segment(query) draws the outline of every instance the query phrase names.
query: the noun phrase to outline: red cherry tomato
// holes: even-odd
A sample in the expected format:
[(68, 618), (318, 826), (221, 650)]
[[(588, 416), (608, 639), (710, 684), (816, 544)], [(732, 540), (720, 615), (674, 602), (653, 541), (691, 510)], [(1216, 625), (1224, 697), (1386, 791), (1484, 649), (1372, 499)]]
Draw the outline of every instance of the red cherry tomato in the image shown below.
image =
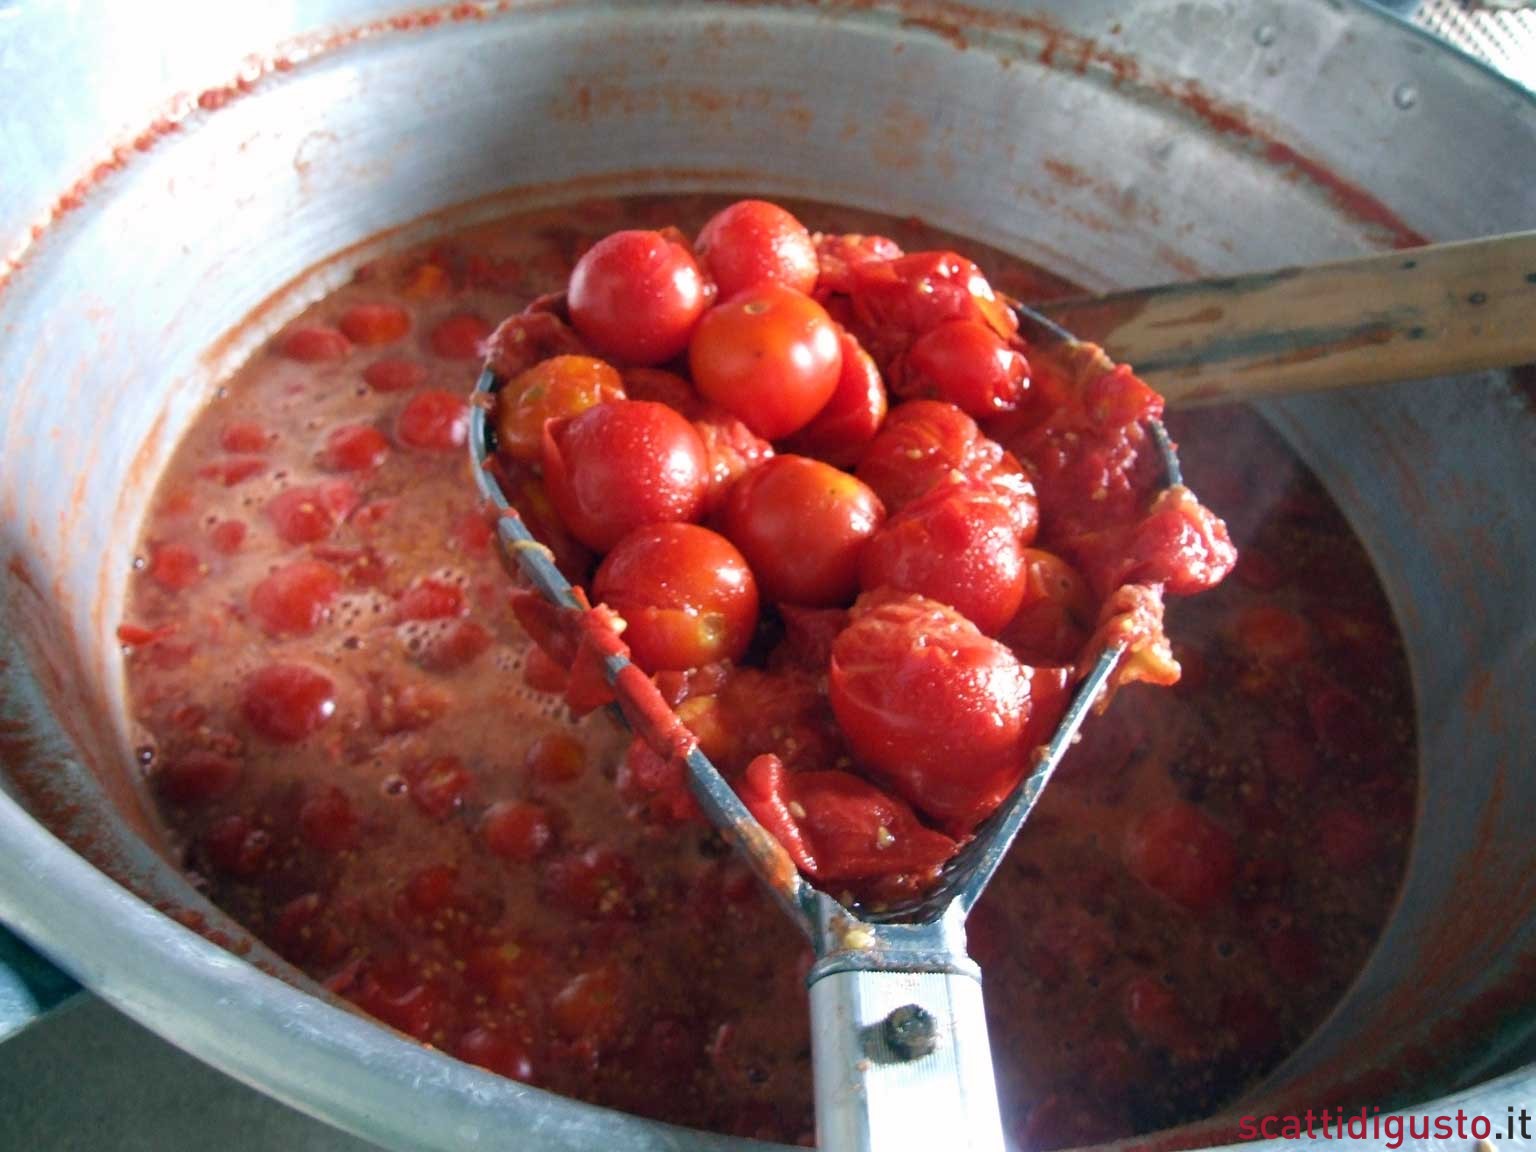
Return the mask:
[(336, 713), (335, 687), (329, 677), (306, 665), (294, 663), (273, 663), (259, 669), (246, 677), (242, 687), (242, 711), (247, 723), (260, 735), (277, 743), (296, 743), (314, 733)]
[(912, 253), (889, 261), (861, 263), (853, 268), (851, 293), (854, 310), (862, 325), (875, 332), (898, 332), (909, 339), (954, 319), (981, 322), (1006, 339), (1017, 331), (1017, 317), (995, 294), (980, 270), (973, 262), (948, 251)]
[(555, 996), (550, 1004), (550, 1020), (558, 1034), (568, 1040), (588, 1042), (600, 1048), (617, 1040), (628, 1026), (631, 996), (624, 978), (616, 968), (604, 967), (575, 976)]
[(840, 467), (851, 467), (856, 464), (886, 418), (888, 403), (885, 386), (874, 360), (850, 333), (840, 330), (841, 366), (838, 382), (830, 400), (804, 428), (792, 437), (786, 448), (796, 453), (815, 457)]
[(635, 662), (647, 673), (670, 669), (679, 671), (720, 660), (740, 661), (750, 644), (757, 622), (759, 601), (755, 578), (741, 554), (726, 538), (700, 526), (673, 523), (641, 527), (620, 541), (599, 566), (593, 584), (593, 599), (608, 605), (628, 623), (622, 636)]
[(401, 594), (397, 606), (399, 620), (414, 621), (445, 619), (467, 614), (469, 607), (463, 589), (456, 584), (426, 576), (417, 580)]
[(180, 591), (191, 587), (199, 582), (207, 572), (207, 566), (193, 549), (182, 545), (166, 545), (152, 548), (148, 571), (151, 578), (167, 590)]
[(720, 299), (728, 299), (744, 289), (770, 279), (807, 295), (815, 288), (818, 276), (817, 254), (809, 233), (801, 222), (780, 206), (762, 200), (743, 200), (732, 204), (712, 217), (699, 232), (694, 248), (701, 266), (716, 284)]
[(831, 607), (848, 603), (857, 591), (859, 553), (884, 520), (885, 510), (878, 497), (858, 479), (827, 464), (807, 457), (780, 455), (749, 472), (728, 493), (720, 515), (724, 535), (741, 550), (757, 578), (761, 594), (769, 600), (811, 607)]
[(375, 392), (388, 393), (410, 390), (425, 382), (428, 373), (425, 366), (415, 361), (395, 358), (385, 358), (371, 364), (363, 371), (363, 379)]
[(573, 417), (598, 404), (626, 398), (620, 374), (604, 361), (585, 356), (561, 355), (539, 362), (506, 384), (497, 396), (496, 423), (499, 449), (522, 461), (537, 462), (541, 456), (543, 426), (549, 419)]
[(467, 361), (478, 360), (492, 333), (492, 326), (481, 317), (472, 313), (455, 313), (438, 322), (429, 335), (429, 344), (434, 354), (444, 359), (456, 361)]
[(856, 472), (883, 500), (892, 514), (941, 483), (953, 480), (954, 473), (992, 487), (1013, 513), (1020, 536), (1026, 545), (1033, 541), (1039, 525), (1039, 503), (1034, 486), (1015, 457), (981, 433), (974, 420), (948, 402), (915, 400), (896, 406), (860, 460)]
[(631, 368), (622, 373), (623, 387), (628, 398), (660, 403), (672, 408), (691, 420), (697, 420), (704, 412), (706, 407), (691, 383), (682, 376), (667, 370), (651, 368)]
[(818, 234), (812, 236), (818, 259), (819, 275), (816, 292), (819, 298), (834, 294), (845, 294), (851, 291), (854, 281), (853, 270), (860, 265), (894, 260), (904, 254), (900, 246), (888, 238), (877, 235), (847, 234)]
[(567, 912), (592, 920), (631, 920), (637, 915), (637, 904), (642, 886), (639, 872), (630, 857), (606, 846), (595, 846), (582, 851), (563, 855), (547, 863), (541, 877), (539, 892), (544, 901)]
[(692, 423), (705, 449), (708, 473), (705, 508), (707, 514), (716, 511), (737, 479), (775, 455), (772, 445), (752, 432), (745, 423), (722, 409), (708, 406)]
[(193, 749), (184, 754), (165, 760), (155, 771), (152, 779), (158, 794), (172, 803), (184, 805), (202, 805), (229, 795), (237, 788), (243, 774), (242, 762), (237, 759), (208, 750)]
[(224, 451), (237, 454), (257, 454), (266, 451), (271, 445), (274, 438), (262, 425), (251, 423), (237, 423), (226, 426), (220, 433), (219, 444)]
[(742, 788), (742, 800), (764, 826), (780, 841), (803, 872), (823, 884), (856, 882), (901, 873), (927, 878), (956, 852), (955, 840), (924, 827), (906, 804), (852, 774), (835, 771), (789, 772), (775, 756), (759, 756), (749, 765)]
[(522, 862), (532, 862), (554, 846), (555, 832), (548, 813), (542, 806), (521, 801), (503, 801), (492, 805), (481, 818), (480, 833), (488, 851), (499, 858)]
[(1025, 549), (1024, 556), (1026, 576), (1019, 611), (1001, 632), (999, 638), (1029, 663), (1056, 663), (1075, 660), (1095, 623), (1096, 603), (1086, 580), (1068, 563), (1052, 553), (1035, 549)]
[(703, 507), (707, 462), (698, 434), (681, 415), (659, 404), (624, 400), (599, 405), (570, 420), (551, 421), (544, 428), (543, 465), (549, 496), (566, 527), (585, 544), (600, 552), (610, 549), (633, 530), (647, 524), (696, 521)]
[(240, 878), (250, 878), (262, 870), (270, 855), (271, 835), (263, 829), (254, 826), (243, 816), (231, 815), (213, 824), (204, 836), (203, 847), (211, 865), (217, 871)]
[(693, 258), (683, 246), (659, 232), (629, 230), (613, 233), (593, 245), (576, 264), (569, 283), (568, 302), (572, 323), (578, 335), (604, 356), (631, 365), (658, 365), (682, 353), (706, 304), (704, 281)]
[(1237, 873), (1237, 854), (1229, 834), (1201, 810), (1187, 803), (1173, 802), (1144, 813), (1128, 831), (1122, 852), (1129, 872), (1144, 885), (1177, 904), (1197, 914), (1211, 911), (1227, 902)]
[(546, 311), (526, 310), (504, 319), (491, 336), (487, 347), (486, 360), (492, 371), (503, 380), (513, 379), (543, 360), (564, 355), (587, 355), (588, 351), (576, 334), (558, 316)]
[(368, 701), (370, 719), (376, 729), (384, 736), (421, 730), (429, 726), (446, 713), (454, 701), (446, 691), (424, 682), (398, 682), (391, 680), (379, 680), (370, 686)]
[(356, 472), (369, 471), (382, 465), (389, 454), (389, 441), (376, 427), (358, 424), (339, 427), (329, 433), (320, 455), (321, 466), (331, 471), (344, 472)]
[(802, 293), (769, 280), (747, 289), (707, 312), (699, 322), (688, 351), (693, 380), (702, 397), (739, 417), (754, 433), (772, 441), (802, 429), (832, 399), (840, 377), (842, 356), (837, 327), (820, 304)]
[(954, 834), (967, 832), (996, 807), (1019, 780), (1027, 762), (1024, 741), (1031, 710), (1029, 673), (1006, 647), (984, 636), (973, 624), (948, 607), (921, 596), (876, 596), (856, 607), (853, 620), (834, 643), (829, 676), (829, 702), (857, 760), (867, 774)]
[(411, 800), (429, 818), (440, 821), (445, 819), (459, 808), (473, 785), (473, 778), (457, 756), (447, 755), (413, 763), (404, 772)]
[(970, 481), (938, 486), (891, 517), (863, 549), (860, 565), (861, 586), (866, 590), (887, 586), (902, 592), (919, 594), (954, 608), (986, 634), (996, 635), (1013, 619), (1024, 597), (1026, 582), (1025, 554), (1010, 509), (988, 488)]
[(1024, 356), (998, 336), (989, 326), (975, 321), (959, 320), (944, 323), (923, 333), (913, 342), (902, 361), (898, 391), (905, 397), (924, 397), (949, 401), (968, 414), (978, 419), (1012, 411), (1020, 405), (1029, 386), (1029, 365)]
[(526, 1083), (533, 1080), (533, 1064), (526, 1045), (516, 1037), (508, 1034), (503, 1030), (495, 1030), (485, 1027), (477, 1027), (466, 1033), (454, 1049), (454, 1055), (462, 1061), (479, 1066), (504, 1077)]
[(347, 339), (358, 345), (382, 345), (400, 340), (410, 331), (411, 315), (401, 306), (385, 303), (351, 305), (340, 317), (338, 326)]
[(255, 585), (250, 596), (250, 611), (267, 635), (304, 635), (313, 631), (322, 621), (342, 585), (341, 574), (329, 564), (311, 560), (298, 560), (280, 567)]
[(438, 390), (429, 390), (415, 394), (403, 407), (396, 421), (395, 434), (398, 441), (407, 447), (421, 450), (447, 452), (462, 450), (467, 438), (469, 419), (468, 405), (464, 397), (456, 393)]
[(306, 798), (299, 808), (299, 828), (304, 840), (312, 846), (326, 852), (338, 852), (357, 845), (361, 828), (361, 818), (346, 793), (336, 786), (330, 786)]
[(217, 552), (226, 555), (234, 554), (240, 550), (248, 534), (248, 527), (245, 522), (238, 520), (221, 520), (209, 528), (208, 534), (211, 544)]
[(342, 360), (350, 354), (351, 344), (343, 334), (335, 329), (326, 327), (301, 327), (287, 332), (279, 339), (277, 349), (282, 356), (304, 363), (317, 364)]
[(306, 485), (289, 488), (275, 496), (267, 503), (265, 511), (279, 537), (290, 545), (319, 542), (329, 537), (335, 529), (355, 508), (360, 498), (355, 488), (343, 479), (316, 485)]
[(526, 777), (537, 784), (561, 786), (574, 782), (582, 776), (586, 767), (586, 754), (581, 742), (557, 730), (540, 737), (531, 744), (524, 755), (523, 770)]

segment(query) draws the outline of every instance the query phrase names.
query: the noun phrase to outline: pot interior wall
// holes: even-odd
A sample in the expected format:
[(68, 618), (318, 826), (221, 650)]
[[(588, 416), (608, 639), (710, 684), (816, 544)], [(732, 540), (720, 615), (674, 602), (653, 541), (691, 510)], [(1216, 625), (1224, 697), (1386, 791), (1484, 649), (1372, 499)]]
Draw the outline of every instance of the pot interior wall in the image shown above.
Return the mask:
[[(1536, 158), (1536, 120), (1468, 66), (1428, 63), (1413, 33), (1322, 3), (1280, 7), (1173, 3), (1059, 5), (1052, 21), (967, 11), (965, 33), (902, 9), (828, 15), (808, 7), (558, 6), (339, 38), (215, 111), (199, 114), (115, 173), (49, 230), (0, 294), (0, 545), (10, 566), (3, 630), (8, 633), (4, 787), (58, 822), (89, 855), (144, 894), (218, 918), (154, 852), (155, 830), (136, 801), (115, 629), (130, 567), (132, 543), (160, 466), (222, 372), (346, 267), (344, 260), (291, 285), (318, 261), (451, 205), (490, 215), (521, 199), (632, 190), (726, 189), (801, 195), (910, 214), (1017, 252), (1095, 288), (1329, 258), (1402, 239), (1411, 227), (1439, 238), (1512, 227), (1536, 217), (1536, 191), (1461, 134), (1470, 101), (1498, 99), (1505, 138)], [(1276, 1093), (1358, 1079), (1464, 1017), (1469, 1036), (1485, 1037), (1487, 1006), (1523, 972), (1536, 945), (1536, 779), (1528, 774), (1536, 623), (1536, 518), (1523, 495), (1536, 488), (1531, 397), (1493, 377), (1277, 403), (1266, 412), (1323, 477), (1372, 550), (1405, 630), (1420, 709), (1424, 800), (1407, 889), (1377, 955), (1341, 1010), (1274, 1083)], [(1396, 221), (1212, 111), (1222, 98), (1262, 107), (1286, 144), (1400, 205)], [(1490, 175), (1480, 196), (1445, 197), (1425, 176), (1460, 161)], [(1398, 117), (1391, 94), (1411, 77), (1424, 126)], [(362, 4), (315, 5), (315, 25), (361, 20)], [(13, 193), (0, 203), (6, 233), (36, 206)], [(1365, 24), (1378, 39), (1365, 57), (1351, 38)], [(1321, 115), (1331, 103), (1363, 109), (1356, 117)]]

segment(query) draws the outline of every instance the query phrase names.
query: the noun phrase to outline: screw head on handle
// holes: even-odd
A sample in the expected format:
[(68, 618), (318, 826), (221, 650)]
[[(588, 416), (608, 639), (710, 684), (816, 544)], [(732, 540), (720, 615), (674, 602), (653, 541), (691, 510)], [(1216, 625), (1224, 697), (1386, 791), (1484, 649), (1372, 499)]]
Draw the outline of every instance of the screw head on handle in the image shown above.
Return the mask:
[(936, 1018), (920, 1005), (909, 1004), (893, 1010), (881, 1023), (881, 1035), (889, 1051), (903, 1061), (918, 1059), (933, 1052), (937, 1046), (938, 1026)]

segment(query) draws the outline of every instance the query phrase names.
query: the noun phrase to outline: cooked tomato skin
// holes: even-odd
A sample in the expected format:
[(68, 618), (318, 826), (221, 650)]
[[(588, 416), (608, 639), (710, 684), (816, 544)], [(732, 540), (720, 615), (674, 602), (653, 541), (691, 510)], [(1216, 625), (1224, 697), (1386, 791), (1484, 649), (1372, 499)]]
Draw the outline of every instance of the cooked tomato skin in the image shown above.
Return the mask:
[(469, 420), (468, 405), (463, 395), (443, 390), (426, 390), (413, 395), (400, 411), (395, 428), (396, 439), (407, 448), (448, 453), (461, 450), (467, 439)]
[(250, 611), (267, 635), (305, 635), (314, 631), (324, 618), (331, 602), (342, 588), (342, 576), (330, 565), (316, 560), (297, 560), (277, 568), (253, 587), (250, 596)]
[(728, 493), (719, 519), (723, 533), (743, 553), (757, 577), (762, 596), (767, 600), (809, 607), (834, 607), (850, 602), (857, 591), (859, 554), (886, 515), (878, 496), (859, 480), (825, 463), (805, 457), (781, 454), (748, 473)]
[(801, 430), (828, 402), (836, 391), (843, 361), (837, 326), (814, 299), (774, 281), (765, 281), (749, 287), (708, 311), (700, 321), (689, 347), (689, 364), (696, 388), (704, 398), (737, 416), (757, 435), (772, 441)]
[(541, 457), (543, 426), (549, 419), (573, 417), (598, 404), (626, 398), (620, 374), (606, 362), (591, 357), (572, 355), (560, 355), (539, 362), (505, 384), (496, 398), (497, 449), (525, 462), (537, 462)]
[(807, 425), (794, 435), (785, 446), (787, 450), (820, 459), (840, 467), (853, 467), (878, 432), (888, 413), (888, 398), (884, 382), (873, 359), (850, 333), (840, 329), (841, 367), (836, 387), (831, 398)]
[(1031, 713), (1029, 672), (1006, 647), (988, 638), (954, 610), (920, 596), (878, 592), (856, 605), (853, 621), (834, 642), (829, 673), (829, 702), (863, 772), (954, 835), (967, 833), (1003, 799), (1023, 773), (1028, 749), (1023, 746)]
[(861, 457), (855, 473), (879, 495), (892, 514), (938, 485), (952, 480), (955, 474), (991, 486), (1012, 511), (1021, 539), (1027, 545), (1033, 541), (1039, 526), (1039, 502), (1034, 485), (1016, 458), (994, 441), (984, 436), (973, 419), (949, 402), (914, 399), (895, 407)]
[(1027, 661), (1056, 663), (1076, 660), (1095, 622), (1096, 603), (1087, 582), (1080, 573), (1063, 559), (1047, 551), (1031, 548), (1024, 551), (1025, 582), (1018, 611), (998, 635), (1000, 639)]
[(624, 400), (598, 405), (569, 420), (554, 420), (544, 426), (543, 461), (547, 491), (563, 523), (582, 543), (604, 553), (632, 531), (646, 524), (695, 521), (702, 512), (707, 476), (707, 458), (697, 432), (682, 416), (661, 404)]
[(705, 283), (692, 256), (683, 246), (659, 232), (628, 230), (611, 234), (593, 245), (578, 261), (569, 281), (568, 303), (572, 324), (580, 338), (605, 357), (627, 365), (651, 366), (665, 363), (683, 351), (706, 304)]
[(1014, 617), (1024, 596), (1026, 580), (1025, 552), (1009, 508), (988, 487), (964, 481), (939, 486), (892, 516), (862, 550), (859, 579), (865, 591), (885, 587), (922, 595), (954, 608), (986, 634), (997, 635)]
[(809, 232), (799, 220), (780, 206), (761, 200), (744, 200), (733, 203), (712, 217), (699, 232), (694, 248), (701, 265), (715, 283), (722, 300), (767, 279), (808, 294), (815, 288), (818, 276), (818, 257)]
[(725, 537), (697, 525), (673, 523), (640, 527), (623, 539), (603, 560), (593, 582), (593, 599), (608, 605), (628, 623), (622, 636), (636, 664), (648, 673), (669, 669), (680, 671), (721, 660), (739, 661), (746, 652), (757, 624), (759, 602), (756, 581), (743, 555)]
[(1023, 400), (1029, 385), (1029, 365), (1025, 357), (987, 325), (973, 320), (952, 320), (924, 332), (911, 345), (902, 361), (899, 392), (906, 397), (927, 397), (949, 401), (974, 418), (982, 419), (1015, 410)]

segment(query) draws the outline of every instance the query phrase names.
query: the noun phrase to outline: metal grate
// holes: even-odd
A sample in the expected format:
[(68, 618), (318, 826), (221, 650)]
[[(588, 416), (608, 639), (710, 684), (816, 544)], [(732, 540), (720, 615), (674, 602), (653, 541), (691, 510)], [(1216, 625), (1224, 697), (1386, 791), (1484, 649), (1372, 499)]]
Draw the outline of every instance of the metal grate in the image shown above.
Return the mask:
[(1511, 8), (1509, 4), (1497, 5), (1466, 0), (1423, 0), (1411, 12), (1414, 21), (1459, 48), (1480, 59), (1527, 88), (1536, 89), (1536, 7)]

